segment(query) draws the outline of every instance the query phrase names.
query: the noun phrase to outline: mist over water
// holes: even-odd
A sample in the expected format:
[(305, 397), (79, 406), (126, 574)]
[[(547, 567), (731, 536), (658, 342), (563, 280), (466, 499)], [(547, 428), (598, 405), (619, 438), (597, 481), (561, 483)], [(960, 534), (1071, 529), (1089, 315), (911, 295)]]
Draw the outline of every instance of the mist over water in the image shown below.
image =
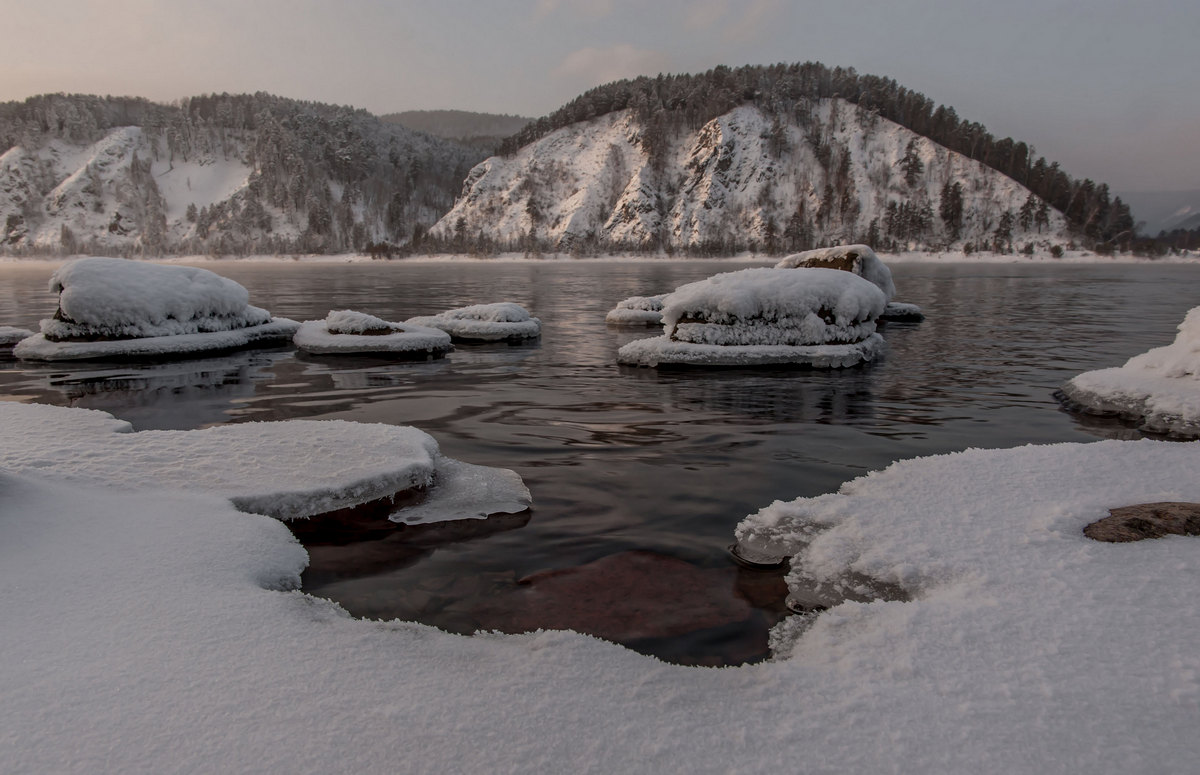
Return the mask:
[[(881, 361), (861, 367), (829, 371), (788, 369), (658, 371), (616, 366), (616, 349), (659, 330), (606, 327), (603, 314), (624, 297), (660, 293), (746, 262), (562, 262), (535, 263), (206, 264), (248, 287), (252, 303), (296, 320), (322, 318), (330, 310), (354, 308), (392, 321), (480, 302), (514, 301), (543, 320), (543, 336), (534, 344), (461, 346), (444, 360), (412, 363), (357, 356), (310, 357), (285, 347), (158, 364), (37, 364), (0, 360), (0, 398), (100, 409), (132, 422), (137, 429), (187, 429), (228, 422), (329, 418), (413, 425), (433, 435), (450, 458), (517, 470), (533, 493), (534, 509), (524, 514), (402, 532), (384, 541), (313, 547), (304, 589), (336, 600), (357, 616), (419, 620), (455, 631), (564, 626), (586, 629), (671, 660), (711, 664), (735, 663), (765, 656), (766, 630), (783, 612), (780, 576), (736, 569), (725, 553), (739, 519), (774, 501), (835, 491), (841, 483), (899, 459), (965, 449), (1140, 435), (1119, 423), (1076, 418), (1062, 411), (1052, 393), (1079, 371), (1122, 364), (1129, 356), (1170, 342), (1187, 309), (1200, 304), (1200, 267), (1171, 265), (894, 265), (899, 300), (920, 304), (928, 318), (920, 324), (890, 324), (882, 329), (889, 348)], [(31, 328), (55, 309), (46, 266), (0, 265), (0, 323)], [(620, 606), (641, 595), (637, 612)]]

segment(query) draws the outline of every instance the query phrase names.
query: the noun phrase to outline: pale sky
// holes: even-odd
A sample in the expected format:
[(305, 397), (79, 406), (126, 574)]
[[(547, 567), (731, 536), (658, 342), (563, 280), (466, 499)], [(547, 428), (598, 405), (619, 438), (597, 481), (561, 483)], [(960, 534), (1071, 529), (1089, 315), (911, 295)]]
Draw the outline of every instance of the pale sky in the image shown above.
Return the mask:
[(205, 93), (266, 91), (280, 96), (361, 107), (376, 113), (445, 108), (536, 116), (547, 114), (593, 85), (643, 74), (701, 72), (715, 66), (813, 61), (888, 77), (986, 126), (994, 134), (1027, 142), (1074, 177), (1106, 182), (1116, 191), (1200, 189), (1200, 3), (1195, 0), (924, 0), (424, 0), (0, 0), (0, 102), (51, 92), (133, 95), (164, 102)]

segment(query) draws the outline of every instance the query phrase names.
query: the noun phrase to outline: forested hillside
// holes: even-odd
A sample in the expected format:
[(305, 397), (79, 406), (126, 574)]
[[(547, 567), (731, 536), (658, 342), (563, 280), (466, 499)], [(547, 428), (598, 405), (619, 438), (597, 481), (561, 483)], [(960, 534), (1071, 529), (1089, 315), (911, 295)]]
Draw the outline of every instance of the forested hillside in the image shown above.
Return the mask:
[(227, 254), (364, 251), (412, 243), (450, 207), (468, 169), (484, 155), (478, 151), (383, 121), (364, 111), (261, 94), (197, 96), (169, 106), (134, 98), (51, 95), (0, 105), (0, 250), (12, 254), (75, 252), (118, 254)]
[[(523, 147), (561, 128), (616, 112), (630, 111), (639, 126), (640, 142), (654, 168), (663, 168), (671, 151), (671, 138), (697, 131), (716, 118), (747, 104), (771, 119), (769, 130), (778, 139), (790, 123), (808, 131), (818, 101), (836, 98), (858, 106), (869, 116), (878, 116), (1011, 178), (1064, 216), (1071, 232), (1088, 243), (1126, 243), (1132, 238), (1133, 220), (1127, 205), (1111, 195), (1106, 184), (1071, 178), (1055, 163), (1038, 156), (1029, 144), (1009, 138), (995, 138), (982, 125), (959, 118), (953, 107), (935, 106), (932, 100), (885, 77), (858, 74), (855, 70), (811, 63), (764, 66), (718, 67), (699, 75), (661, 75), (614, 82), (590, 90), (547, 117), (537, 120), (502, 144), (501, 153), (511, 156)], [(828, 152), (814, 146), (819, 155)]]

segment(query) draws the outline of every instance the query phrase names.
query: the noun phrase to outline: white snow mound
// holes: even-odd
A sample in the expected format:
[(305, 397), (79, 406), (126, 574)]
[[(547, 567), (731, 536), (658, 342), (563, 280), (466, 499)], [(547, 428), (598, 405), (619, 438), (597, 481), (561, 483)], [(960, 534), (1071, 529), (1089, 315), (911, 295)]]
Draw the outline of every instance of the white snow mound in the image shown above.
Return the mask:
[(1139, 422), (1145, 430), (1189, 437), (1200, 437), (1200, 306), (1188, 312), (1173, 343), (1130, 358), (1123, 366), (1086, 372), (1076, 376), (1064, 385), (1063, 392), (1070, 401), (1091, 413), (1116, 415)]
[(413, 325), (434, 328), (444, 331), (457, 340), (480, 341), (496, 341), (508, 339), (528, 339), (540, 336), (541, 324), (539, 319), (531, 316), (523, 306), (509, 302), (481, 304), (449, 310), (433, 316), (422, 316), (411, 318), (406, 322)]

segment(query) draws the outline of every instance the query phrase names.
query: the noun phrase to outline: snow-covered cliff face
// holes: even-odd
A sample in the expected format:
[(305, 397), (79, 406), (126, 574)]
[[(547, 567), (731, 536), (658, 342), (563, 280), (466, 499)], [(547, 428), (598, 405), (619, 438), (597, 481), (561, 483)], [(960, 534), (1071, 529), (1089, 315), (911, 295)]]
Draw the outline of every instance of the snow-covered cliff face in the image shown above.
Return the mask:
[[(815, 101), (803, 115), (770, 116), (750, 105), (741, 106), (693, 131), (677, 129), (652, 159), (645, 130), (630, 111), (609, 114), (560, 129), (521, 149), (511, 158), (493, 157), (473, 168), (453, 209), (430, 232), (443, 240), (469, 242), (483, 239), (508, 248), (536, 247), (563, 250), (590, 244), (598, 248), (675, 249), (695, 252), (744, 250), (795, 251), (820, 245), (860, 241), (883, 247), (995, 246), (998, 237), (1006, 248), (1019, 249), (1025, 242), (1059, 237), (1065, 226), (1062, 215), (1046, 207), (1037, 218), (1038, 200), (1012, 179), (843, 100)], [(953, 204), (942, 206), (947, 197), (961, 200), (961, 216), (955, 217)]]

